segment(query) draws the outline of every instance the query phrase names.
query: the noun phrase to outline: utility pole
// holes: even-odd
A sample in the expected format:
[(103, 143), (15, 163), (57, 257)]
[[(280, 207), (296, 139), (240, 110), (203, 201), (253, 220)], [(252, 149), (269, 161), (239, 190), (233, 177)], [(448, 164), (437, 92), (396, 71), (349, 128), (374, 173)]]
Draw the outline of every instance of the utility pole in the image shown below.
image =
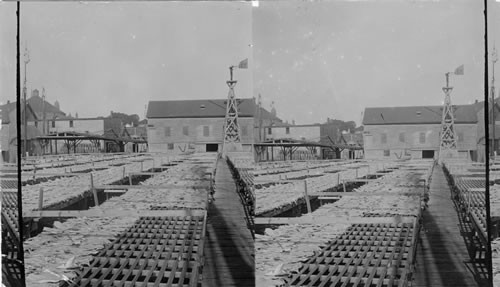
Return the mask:
[(27, 44), (26, 44), (24, 56), (24, 65), (25, 63), (24, 72), (24, 79), (23, 94), (23, 98), (24, 104), (23, 102), (24, 110), (24, 136), (23, 153), (23, 157), (26, 157), (28, 153), (27, 138), (27, 76), (26, 78), (27, 72), (27, 65), (30, 61), (29, 54), (27, 47)]
[(495, 64), (498, 60), (497, 56), (496, 49), (494, 46), (492, 53), (492, 77), (491, 92), (490, 90), (491, 96), (491, 111), (492, 119), (491, 117), (492, 131), (491, 156), (493, 160), (494, 159), (496, 154), (495, 133), (495, 85), (494, 87), (495, 79)]
[[(42, 89), (42, 133), (44, 136), (48, 134), (48, 127), (46, 127), (46, 101), (45, 90), (43, 86)], [(46, 145), (45, 141), (47, 140), (43, 140), (44, 144), (42, 146), (42, 154), (44, 155), (46, 152)]]
[(42, 127), (43, 125), (42, 131), (43, 135), (46, 135), (46, 115), (46, 101), (45, 90), (43, 86), (42, 88)]
[(261, 142), (263, 141), (262, 130), (262, 99), (261, 94), (259, 94), (258, 101), (258, 124), (259, 138), (259, 142)]

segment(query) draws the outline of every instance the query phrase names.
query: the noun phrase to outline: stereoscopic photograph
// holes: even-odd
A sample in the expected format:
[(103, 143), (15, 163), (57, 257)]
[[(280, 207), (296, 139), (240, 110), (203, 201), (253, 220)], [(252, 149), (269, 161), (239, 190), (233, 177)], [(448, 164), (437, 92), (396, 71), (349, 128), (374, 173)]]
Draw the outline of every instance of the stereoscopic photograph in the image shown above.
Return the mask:
[(284, 286), (477, 287), (500, 287), (500, 104), (498, 54), (500, 47), (500, 1), (408, 1), (281, 0), (275, 1), (49, 1), (21, 2), (0, 1), (0, 64), (1, 158), (0, 175), (2, 230), (2, 286), (103, 286), (280, 287)]

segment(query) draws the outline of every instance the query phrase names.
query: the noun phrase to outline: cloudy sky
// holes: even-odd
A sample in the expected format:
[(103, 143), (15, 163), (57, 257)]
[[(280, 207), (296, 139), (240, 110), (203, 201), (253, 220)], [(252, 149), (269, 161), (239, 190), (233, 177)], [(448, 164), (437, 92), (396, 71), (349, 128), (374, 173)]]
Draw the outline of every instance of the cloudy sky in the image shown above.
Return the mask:
[[(146, 104), (151, 100), (202, 99), (226, 98), (228, 93), (226, 82), (230, 76), (228, 67), (250, 57), (250, 69), (252, 65), (251, 30), (251, 3), (215, 3), (143, 2), (99, 3), (39, 3), (21, 3), (21, 35), (23, 50), (27, 42), (30, 53), (30, 62), (27, 69), (28, 90), (45, 88), (47, 100), (51, 102), (58, 100), (63, 111), (83, 117), (106, 116), (112, 111), (138, 114), (143, 119)], [(2, 101), (15, 100), (15, 3), (1, 3), (1, 18), (2, 80), (1, 85)], [(252, 97), (252, 74), (250, 70), (236, 70), (235, 76), (238, 81), (235, 94), (240, 97)]]
[(451, 78), (453, 88), (452, 103), (465, 104), (481, 98), (483, 93), (484, 45), (483, 46), (484, 24), (482, 1), (384, 1), (366, 2), (352, 1), (306, 2), (298, 1), (292, 2), (261, 2), (259, 7), (253, 10), (253, 32), (255, 68), (254, 73), (254, 94), (260, 94), (267, 102), (274, 101), (279, 115), (284, 119), (304, 123), (324, 122), (327, 117), (355, 121), (359, 124), (361, 120), (361, 113), (366, 106), (440, 105), (444, 97), (442, 90), (445, 80), (444, 74), (460, 65), (465, 64), (465, 75)]
[[(444, 74), (464, 63), (465, 75), (451, 78), (453, 103), (466, 104), (483, 97), (484, 50), (483, 46), (484, 24), (482, 1), (444, 1), (278, 1), (263, 1), (255, 8), (248, 2), (146, 2), (88, 3), (34, 2), (21, 4), (21, 37), (23, 50), (27, 42), (31, 60), (28, 66), (28, 90), (45, 88), (48, 102), (59, 101), (63, 111), (83, 117), (106, 116), (111, 111), (139, 114), (142, 119), (148, 100), (227, 98), (228, 66), (249, 57), (249, 70), (236, 70), (236, 96), (244, 98), (262, 95), (264, 106), (269, 108), (273, 100), (280, 118), (305, 124), (325, 121), (327, 117), (355, 121), (360, 125), (363, 108), (375, 106), (440, 105), (443, 100)], [(1, 102), (15, 99), (15, 3), (0, 2)], [(500, 2), (490, 5), (490, 44), (496, 39), (500, 47), (500, 4)]]

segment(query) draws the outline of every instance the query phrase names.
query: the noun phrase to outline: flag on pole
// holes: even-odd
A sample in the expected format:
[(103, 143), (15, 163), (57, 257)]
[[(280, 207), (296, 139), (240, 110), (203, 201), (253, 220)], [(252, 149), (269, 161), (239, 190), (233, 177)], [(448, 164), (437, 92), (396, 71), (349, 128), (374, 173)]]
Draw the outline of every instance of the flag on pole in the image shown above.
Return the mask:
[(248, 67), (248, 58), (243, 60), (239, 63), (238, 68), (243, 69), (247, 69)]
[(457, 75), (464, 75), (464, 65), (460, 65), (460, 66), (456, 68), (454, 74)]

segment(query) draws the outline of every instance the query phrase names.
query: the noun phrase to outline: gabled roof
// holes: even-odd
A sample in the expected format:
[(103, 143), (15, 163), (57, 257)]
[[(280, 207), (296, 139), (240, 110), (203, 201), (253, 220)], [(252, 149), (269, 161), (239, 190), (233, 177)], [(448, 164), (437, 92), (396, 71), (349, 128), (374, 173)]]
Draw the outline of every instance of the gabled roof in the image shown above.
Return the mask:
[[(161, 101), (150, 101), (149, 103), (146, 117), (148, 118), (224, 118), (226, 111), (226, 99), (220, 99), (208, 100), (183, 100)], [(248, 99), (237, 99), (238, 105), (238, 117), (253, 117), (257, 115), (258, 107), (255, 103), (254, 99), (246, 98)], [(261, 114), (263, 119), (277, 118), (272, 116), (272, 114), (262, 108)]]
[[(10, 122), (10, 113), (16, 110), (16, 102), (10, 102), (8, 103), (0, 106), (0, 110), (2, 122), (2, 124), (9, 124)], [(30, 103), (28, 102), (26, 106), (29, 111), (28, 117), (28, 121), (33, 120), (37, 120), (37, 117)], [(21, 111), (23, 111), (25, 105), (21, 105)], [(22, 112), (21, 114), (21, 118), (23, 116)]]
[[(43, 113), (43, 100), (40, 96), (34, 95), (27, 100), (28, 102), (36, 113)], [(65, 115), (65, 113), (63, 112), (58, 108), (51, 104), (47, 101), (45, 101), (45, 112), (47, 113), (51, 113)]]
[[(364, 114), (363, 125), (375, 125), (398, 124), (440, 124), (442, 120), (442, 116), (443, 106), (409, 106), (407, 107), (380, 107), (366, 108)], [(477, 123), (477, 113), (480, 106), (476, 104), (471, 105), (459, 105), (453, 106), (454, 109), (455, 123)]]
[[(43, 112), (43, 100), (40, 96), (32, 95), (27, 101), (28, 105), (31, 109), (31, 111), (35, 113), (42, 114)], [(2, 118), (2, 122), (6, 124), (10, 122), (9, 116), (10, 112), (16, 108), (16, 100), (0, 106), (1, 114)], [(56, 107), (46, 101), (45, 104), (45, 109), (46, 113), (50, 113), (59, 114), (62, 118), (66, 114), (60, 110)]]
[(13, 103), (10, 102), (6, 104), (0, 106), (0, 110), (1, 114), (2, 124), (6, 124), (10, 123), (10, 119), (9, 115), (11, 112), (12, 111), (16, 109), (16, 104), (15, 102)]

